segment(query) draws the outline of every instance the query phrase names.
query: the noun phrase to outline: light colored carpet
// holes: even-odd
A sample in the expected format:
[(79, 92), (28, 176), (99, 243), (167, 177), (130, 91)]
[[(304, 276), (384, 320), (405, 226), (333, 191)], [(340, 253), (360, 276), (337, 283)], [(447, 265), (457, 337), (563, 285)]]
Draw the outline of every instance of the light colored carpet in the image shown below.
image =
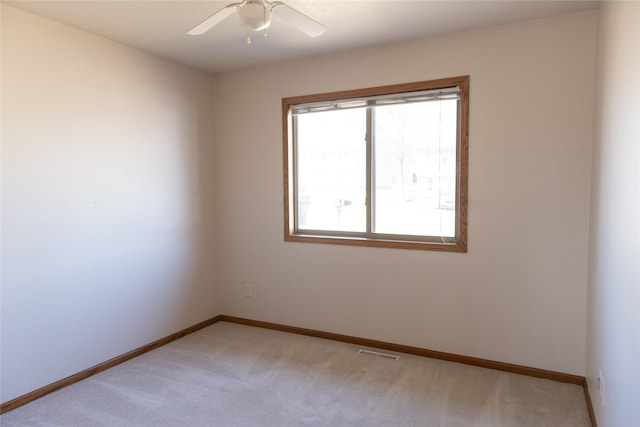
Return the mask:
[(181, 339), (0, 416), (1, 426), (343, 426), (590, 426), (586, 402), (582, 387), (438, 360), (402, 354), (397, 361), (357, 353), (359, 346), (224, 322), (220, 322)]

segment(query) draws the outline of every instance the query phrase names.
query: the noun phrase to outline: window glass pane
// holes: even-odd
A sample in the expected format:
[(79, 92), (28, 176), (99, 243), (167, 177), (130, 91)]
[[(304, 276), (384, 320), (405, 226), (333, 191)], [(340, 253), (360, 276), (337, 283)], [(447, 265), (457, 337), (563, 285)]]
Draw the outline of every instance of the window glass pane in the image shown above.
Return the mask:
[(455, 237), (456, 167), (457, 99), (375, 107), (374, 140), (374, 205), (373, 232), (378, 233), (400, 235)]
[(298, 230), (314, 230), (364, 232), (366, 228), (366, 109), (353, 109), (311, 113), (296, 116), (297, 136), (296, 140), (297, 176), (297, 212)]

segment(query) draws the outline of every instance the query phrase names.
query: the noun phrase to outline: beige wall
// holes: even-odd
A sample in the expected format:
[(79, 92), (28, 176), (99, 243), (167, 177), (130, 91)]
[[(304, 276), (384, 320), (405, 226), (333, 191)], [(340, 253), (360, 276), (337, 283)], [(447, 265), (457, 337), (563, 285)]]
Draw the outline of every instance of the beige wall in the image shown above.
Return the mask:
[[(216, 169), (219, 281), (222, 312), (226, 314), (380, 340), (581, 375), (585, 374), (585, 354), (590, 163), (591, 159), (596, 11), (577, 14), (423, 40), (220, 75), (216, 81)], [(397, 83), (468, 74), (471, 78), (470, 115), (469, 252), (464, 254), (291, 243), (283, 242), (281, 97)], [(253, 283), (253, 298), (243, 297), (243, 283)]]
[[(346, 334), (576, 374), (585, 375), (589, 202), (596, 22), (594, 11), (271, 66), (214, 77), (2, 5), (2, 402), (220, 313)], [(467, 74), (471, 75), (469, 253), (463, 254), (289, 243), (283, 242), (281, 97)], [(253, 283), (253, 298), (243, 298), (243, 285)]]
[[(640, 2), (603, 2), (600, 7), (598, 33), (596, 118), (593, 163), (588, 321), (587, 377), (599, 427), (640, 426), (640, 309)], [(599, 396), (597, 380), (599, 369), (604, 377), (604, 406)]]
[(212, 177), (212, 76), (20, 11), (2, 4), (2, 303), (1, 398), (4, 402), (218, 314), (211, 232), (214, 219)]

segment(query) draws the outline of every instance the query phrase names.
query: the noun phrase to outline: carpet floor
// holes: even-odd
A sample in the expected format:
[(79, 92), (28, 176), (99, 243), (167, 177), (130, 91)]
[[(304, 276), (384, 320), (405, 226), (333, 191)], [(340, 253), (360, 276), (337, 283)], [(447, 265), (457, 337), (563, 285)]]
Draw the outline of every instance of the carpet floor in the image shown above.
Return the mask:
[(585, 396), (581, 386), (541, 379), (422, 357), (403, 354), (396, 360), (358, 353), (360, 346), (224, 322), (219, 322), (134, 359), (39, 399), (0, 416), (0, 426), (11, 426), (296, 426), (536, 426), (589, 427), (590, 423)]

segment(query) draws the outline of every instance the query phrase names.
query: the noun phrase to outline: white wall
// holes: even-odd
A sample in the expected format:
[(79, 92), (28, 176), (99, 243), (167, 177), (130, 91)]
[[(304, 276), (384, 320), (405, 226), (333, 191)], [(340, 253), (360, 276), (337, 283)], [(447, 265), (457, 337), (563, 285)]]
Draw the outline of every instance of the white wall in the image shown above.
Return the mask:
[[(220, 75), (216, 84), (216, 181), (221, 312), (226, 314), (374, 339), (581, 375), (585, 375), (585, 356), (590, 163), (591, 159), (596, 11), (493, 28)], [(469, 74), (471, 78), (470, 113), (469, 252), (465, 254), (292, 243), (283, 242), (281, 97), (292, 96)], [(243, 297), (243, 283), (253, 283), (253, 298)]]
[(213, 244), (212, 123), (213, 77), (83, 32), (31, 15), (2, 3), (2, 211), (1, 402), (6, 401), (218, 314)]
[[(640, 2), (608, 2), (601, 3), (599, 15), (597, 68), (596, 119), (593, 161), (588, 322), (587, 378), (599, 427), (640, 426), (640, 308)], [(605, 403), (602, 407), (596, 380), (599, 368), (603, 373)]]

